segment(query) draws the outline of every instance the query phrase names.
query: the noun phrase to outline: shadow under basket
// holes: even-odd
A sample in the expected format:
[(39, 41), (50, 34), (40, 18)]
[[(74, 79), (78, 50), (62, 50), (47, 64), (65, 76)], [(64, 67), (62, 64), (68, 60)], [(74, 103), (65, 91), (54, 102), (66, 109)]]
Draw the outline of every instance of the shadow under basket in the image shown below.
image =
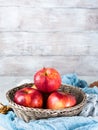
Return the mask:
[(30, 84), (24, 84), (20, 86), (14, 88), (10, 90), (6, 93), (6, 96), (9, 102), (10, 107), (12, 108), (17, 116), (18, 117), (22, 119), (26, 122), (30, 122), (28, 121), (32, 120), (46, 118), (54, 117), (69, 116), (73, 116), (77, 115), (81, 112), (83, 108), (86, 103), (87, 99), (86, 95), (80, 88), (72, 86), (66, 85), (61, 85), (60, 89), (58, 90), (61, 91), (73, 94), (76, 97), (77, 103), (75, 106), (67, 108), (56, 110), (46, 109), (32, 108), (26, 107), (16, 104), (13, 100), (14, 95), (16, 91), (24, 87), (29, 86), (29, 87), (33, 86), (33, 83), (28, 83)]

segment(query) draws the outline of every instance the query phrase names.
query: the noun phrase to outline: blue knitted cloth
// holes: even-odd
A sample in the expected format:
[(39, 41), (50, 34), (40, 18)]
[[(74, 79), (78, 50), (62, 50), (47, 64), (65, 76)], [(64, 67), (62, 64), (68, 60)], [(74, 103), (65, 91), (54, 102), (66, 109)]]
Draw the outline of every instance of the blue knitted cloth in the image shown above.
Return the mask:
[(2, 114), (0, 114), (0, 126), (2, 126), (7, 130), (60, 130), (58, 129), (63, 130), (98, 130), (98, 89), (97, 87), (91, 88), (89, 88), (87, 82), (83, 80), (80, 80), (76, 74), (68, 74), (63, 76), (62, 77), (62, 83), (64, 84), (68, 84), (82, 88), (82, 89), (87, 95), (87, 103), (83, 110), (82, 111), (79, 116), (67, 117), (60, 117), (44, 119), (36, 120), (33, 121), (33, 120), (28, 123), (27, 123), (20, 119), (16, 117), (15, 113), (11, 111), (7, 114), (6, 115)]

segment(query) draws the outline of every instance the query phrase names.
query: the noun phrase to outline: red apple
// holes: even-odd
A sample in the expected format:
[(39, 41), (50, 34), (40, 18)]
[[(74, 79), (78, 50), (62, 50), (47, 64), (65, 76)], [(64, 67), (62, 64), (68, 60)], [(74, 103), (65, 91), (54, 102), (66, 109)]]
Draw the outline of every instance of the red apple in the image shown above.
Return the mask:
[(20, 105), (28, 107), (38, 108), (42, 108), (43, 104), (43, 95), (40, 93), (42, 92), (40, 92), (36, 89), (28, 87), (24, 87), (26, 88), (23, 88), (17, 91), (16, 92), (14, 96), (14, 102)]
[(65, 94), (65, 98), (66, 102), (65, 103), (65, 107), (71, 107), (75, 105), (76, 105), (76, 97), (74, 95), (70, 94), (66, 93), (68, 94)]
[(47, 108), (50, 109), (55, 109), (53, 110), (57, 109), (61, 109), (65, 108), (65, 94), (61, 92), (55, 92), (51, 93), (47, 100)]
[(63, 108), (74, 106), (76, 104), (76, 100), (75, 96), (74, 96), (70, 94), (66, 94), (63, 92), (54, 92), (52, 93), (51, 93), (47, 100), (47, 108), (50, 109), (56, 110), (57, 109), (65, 109)]
[(36, 89), (37, 89), (35, 85), (34, 84), (30, 87)]
[(43, 92), (48, 93), (52, 92), (56, 90), (60, 87), (61, 83), (61, 77), (58, 71), (53, 68), (44, 68), (35, 73), (34, 78), (34, 83), (35, 85), (38, 89), (39, 90)]

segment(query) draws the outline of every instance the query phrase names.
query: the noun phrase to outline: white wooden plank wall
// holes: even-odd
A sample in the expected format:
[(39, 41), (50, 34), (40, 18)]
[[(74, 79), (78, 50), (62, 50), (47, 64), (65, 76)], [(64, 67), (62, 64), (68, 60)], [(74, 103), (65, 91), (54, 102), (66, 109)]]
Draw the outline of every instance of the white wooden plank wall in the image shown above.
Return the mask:
[(0, 76), (32, 76), (34, 72), (44, 66), (56, 67), (62, 75), (66, 73), (76, 72), (80, 75), (87, 75), (91, 76), (93, 75), (97, 75), (98, 71), (98, 58), (97, 60), (98, 52), (98, 0), (67, 0), (38, 0), (40, 1), (34, 0), (19, 0), (21, 1), (15, 0), (0, 0)]
[(61, 74), (61, 75), (69, 73), (77, 73), (81, 77), (82, 77), (88, 81), (93, 81), (94, 79), (98, 80), (98, 0), (0, 0), (0, 83), (0, 100), (5, 101), (5, 94), (7, 90), (17, 84), (21, 79), (25, 79), (27, 78), (32, 79), (35, 72), (42, 67), (55, 67)]
[(98, 0), (67, 0), (38, 0), (40, 1), (34, 0), (19, 0), (21, 1), (15, 0), (0, 0), (0, 71), (0, 76), (24, 76), (28, 75), (29, 76), (33, 74), (36, 70), (44, 66), (56, 67), (60, 72), (62, 74), (73, 72), (75, 72), (81, 75), (97, 75), (98, 71), (98, 59), (97, 61), (98, 50)]

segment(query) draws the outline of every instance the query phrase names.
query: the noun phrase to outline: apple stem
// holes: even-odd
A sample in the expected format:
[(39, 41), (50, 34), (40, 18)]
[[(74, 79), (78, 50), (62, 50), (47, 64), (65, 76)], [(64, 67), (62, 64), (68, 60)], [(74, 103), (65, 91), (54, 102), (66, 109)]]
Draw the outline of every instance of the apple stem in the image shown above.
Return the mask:
[(47, 76), (47, 72), (45, 72), (45, 76)]
[(43, 68), (45, 71), (45, 76), (47, 76), (46, 68), (45, 67)]

